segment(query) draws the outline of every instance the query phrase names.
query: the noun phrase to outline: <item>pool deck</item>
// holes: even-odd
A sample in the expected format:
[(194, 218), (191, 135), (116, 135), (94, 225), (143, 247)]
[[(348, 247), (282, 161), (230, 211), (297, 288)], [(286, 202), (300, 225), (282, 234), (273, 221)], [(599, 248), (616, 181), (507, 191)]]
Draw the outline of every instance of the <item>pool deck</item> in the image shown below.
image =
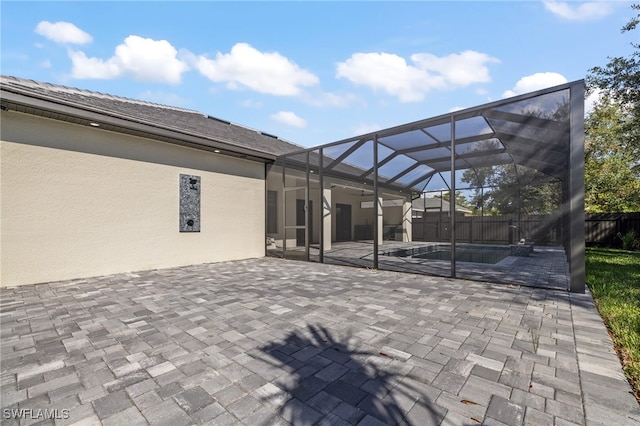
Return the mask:
[[(570, 280), (569, 267), (564, 250), (558, 247), (535, 246), (534, 251), (526, 257), (511, 256), (496, 264), (456, 262), (456, 278), (487, 282), (568, 290)], [(401, 250), (408, 250), (433, 245), (445, 246), (445, 243), (384, 241), (379, 248), (379, 269), (447, 277), (451, 277), (451, 265), (450, 261), (391, 256), (385, 254)], [(344, 242), (332, 243), (331, 250), (327, 250), (324, 256), (325, 263), (373, 268), (373, 242), (367, 241), (362, 242)], [(319, 261), (317, 245), (310, 248), (310, 260)], [(297, 248), (286, 252), (294, 257), (302, 257), (302, 248)], [(282, 257), (282, 250), (271, 250), (270, 254), (277, 257)]]
[[(489, 284), (470, 281), (269, 258), (259, 258), (0, 289), (2, 425), (196, 425), (433, 425), (639, 425), (640, 408), (625, 379), (609, 337), (590, 295), (538, 288)], [(59, 418), (45, 421), (44, 412)]]

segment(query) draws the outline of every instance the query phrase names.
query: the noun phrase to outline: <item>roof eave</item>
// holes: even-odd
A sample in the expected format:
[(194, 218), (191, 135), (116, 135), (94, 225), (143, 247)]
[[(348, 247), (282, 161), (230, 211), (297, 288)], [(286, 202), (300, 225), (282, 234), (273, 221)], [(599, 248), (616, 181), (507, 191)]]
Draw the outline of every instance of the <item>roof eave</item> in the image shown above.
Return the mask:
[(249, 159), (262, 162), (271, 162), (276, 159), (276, 155), (241, 147), (211, 138), (207, 138), (155, 124), (146, 123), (131, 117), (123, 117), (97, 110), (93, 110), (83, 105), (75, 105), (29, 93), (29, 95), (10, 90), (12, 88), (3, 86), (0, 90), (0, 97), (3, 107), (9, 110), (20, 110), (20, 105), (24, 108), (31, 109), (30, 114), (40, 116), (55, 114), (58, 120), (82, 124), (89, 126), (93, 123), (99, 124), (101, 129), (156, 139), (166, 142), (212, 152), (218, 150), (225, 154)]

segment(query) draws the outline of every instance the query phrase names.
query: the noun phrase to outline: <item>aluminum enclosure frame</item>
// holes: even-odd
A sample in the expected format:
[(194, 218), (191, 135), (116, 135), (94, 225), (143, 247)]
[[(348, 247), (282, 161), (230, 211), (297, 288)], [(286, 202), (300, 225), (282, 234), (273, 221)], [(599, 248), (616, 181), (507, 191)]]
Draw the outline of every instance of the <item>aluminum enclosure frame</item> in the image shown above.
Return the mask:
[[(304, 259), (309, 261), (311, 212), (309, 206), (312, 179), (318, 178), (320, 207), (319, 262), (325, 262), (325, 221), (326, 201), (323, 194), (328, 179), (354, 183), (354, 187), (373, 196), (373, 268), (378, 269), (381, 238), (381, 228), (377, 225), (382, 207), (382, 191), (412, 198), (429, 190), (429, 186), (438, 178), (445, 184), (451, 200), (455, 199), (457, 189), (463, 189), (457, 173), (470, 170), (475, 173), (484, 168), (496, 166), (513, 167), (517, 176), (519, 168), (532, 170), (544, 180), (527, 183), (533, 185), (552, 180), (560, 184), (562, 202), (556, 214), (560, 216), (562, 242), (569, 266), (570, 281), (568, 291), (579, 293), (585, 292), (584, 253), (584, 80), (577, 81), (398, 126), (279, 156), (274, 164), (281, 167), (282, 190), (288, 189), (286, 177), (296, 174), (305, 188), (305, 228)], [(451, 277), (456, 277), (456, 205), (454, 201), (450, 211)], [(483, 190), (489, 187), (473, 187)]]

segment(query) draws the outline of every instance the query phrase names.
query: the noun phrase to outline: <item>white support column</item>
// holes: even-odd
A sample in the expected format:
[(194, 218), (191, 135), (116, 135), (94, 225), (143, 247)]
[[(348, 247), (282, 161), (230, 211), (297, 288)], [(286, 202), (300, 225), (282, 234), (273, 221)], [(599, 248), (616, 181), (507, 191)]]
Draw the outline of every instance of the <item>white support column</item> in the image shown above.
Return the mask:
[(323, 235), (321, 236), (323, 239), (323, 247), (325, 251), (331, 250), (332, 234), (332, 214), (331, 210), (332, 200), (331, 202), (332, 189), (328, 188), (323, 188), (322, 193), (322, 209), (323, 231)]
[(378, 211), (377, 224), (378, 234), (377, 232), (378, 240), (378, 244), (381, 245), (383, 244), (383, 236), (384, 232), (383, 219), (383, 198), (379, 196), (378, 201)]
[(405, 201), (403, 205), (403, 220), (402, 224), (403, 232), (403, 242), (412, 242), (412, 201)]

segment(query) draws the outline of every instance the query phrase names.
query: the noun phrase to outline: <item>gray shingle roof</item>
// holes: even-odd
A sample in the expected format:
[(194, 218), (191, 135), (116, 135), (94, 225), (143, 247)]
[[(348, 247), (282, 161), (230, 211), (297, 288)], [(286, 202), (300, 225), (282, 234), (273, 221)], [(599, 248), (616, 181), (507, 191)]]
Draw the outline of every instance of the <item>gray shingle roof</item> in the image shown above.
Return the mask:
[[(257, 159), (271, 159), (279, 155), (301, 150), (303, 147), (257, 130), (228, 122), (194, 110), (163, 105), (96, 92), (7, 76), (0, 76), (0, 87), (2, 91), (2, 106), (6, 108), (82, 124), (88, 124), (87, 120), (96, 121), (96, 117), (102, 117), (106, 119), (117, 119), (119, 124), (100, 124), (103, 129), (151, 137), (163, 135), (160, 140), (179, 143), (182, 137), (190, 141), (189, 145), (204, 149), (220, 149), (242, 153)], [(54, 110), (57, 105), (60, 109)]]

